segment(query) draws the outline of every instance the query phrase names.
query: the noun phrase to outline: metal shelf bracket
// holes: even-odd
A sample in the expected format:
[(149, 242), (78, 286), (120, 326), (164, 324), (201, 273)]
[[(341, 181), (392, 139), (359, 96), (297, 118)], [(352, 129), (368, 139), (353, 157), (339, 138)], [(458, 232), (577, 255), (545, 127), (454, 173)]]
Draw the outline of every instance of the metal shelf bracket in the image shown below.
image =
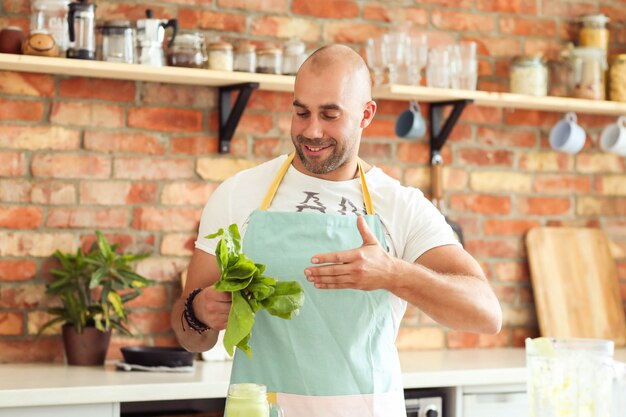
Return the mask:
[[(430, 129), (430, 157), (431, 161), (435, 158), (440, 156), (440, 152), (445, 143), (467, 104), (474, 102), (470, 99), (457, 100), (438, 102), (432, 102), (430, 105), (429, 115)], [(453, 106), (452, 112), (442, 125), (442, 117), (443, 109), (448, 106)]]
[[(251, 82), (219, 87), (219, 153), (230, 153), (230, 148), (231, 140), (245, 108), (253, 91), (259, 88), (259, 83)], [(239, 93), (235, 102), (231, 109), (231, 98), (233, 90), (237, 90)]]

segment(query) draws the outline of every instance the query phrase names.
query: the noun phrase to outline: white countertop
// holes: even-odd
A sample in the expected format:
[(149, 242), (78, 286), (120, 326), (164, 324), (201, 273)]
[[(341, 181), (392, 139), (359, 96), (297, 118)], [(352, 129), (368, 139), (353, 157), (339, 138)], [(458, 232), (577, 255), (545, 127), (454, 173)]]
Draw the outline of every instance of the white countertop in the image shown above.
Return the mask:
[[(112, 362), (103, 367), (78, 367), (59, 364), (0, 364), (0, 408), (9, 407), (165, 400), (201, 398), (222, 398), (226, 396), (230, 374), (231, 362), (210, 362), (196, 361), (194, 372), (185, 373), (137, 372), (117, 371)], [(450, 350), (403, 352), (400, 356), (405, 388), (421, 388), (503, 384), (524, 384), (526, 377), (524, 349), (474, 349), (470, 350)], [(616, 350), (616, 360), (626, 360), (626, 350)]]

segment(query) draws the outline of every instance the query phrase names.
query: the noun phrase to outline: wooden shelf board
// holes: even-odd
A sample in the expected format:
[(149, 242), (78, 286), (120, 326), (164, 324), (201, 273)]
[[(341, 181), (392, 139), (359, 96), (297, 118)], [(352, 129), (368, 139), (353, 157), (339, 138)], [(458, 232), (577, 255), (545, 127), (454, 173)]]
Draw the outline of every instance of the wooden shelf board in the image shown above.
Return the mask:
[[(88, 77), (208, 86), (217, 87), (249, 82), (258, 82), (262, 90), (286, 92), (293, 91), (295, 77), (289, 76), (240, 72), (232, 72), (174, 67), (157, 67), (96, 61), (92, 61), (7, 54), (0, 54), (0, 70), (6, 70)], [(495, 107), (561, 112), (573, 111), (582, 113), (612, 115), (626, 115), (626, 103), (587, 100), (559, 97), (537, 97), (507, 93), (446, 89), (400, 85), (386, 85), (374, 88), (373, 94), (376, 99), (405, 100), (416, 100), (424, 102), (437, 102), (453, 100), (470, 99), (477, 105)]]

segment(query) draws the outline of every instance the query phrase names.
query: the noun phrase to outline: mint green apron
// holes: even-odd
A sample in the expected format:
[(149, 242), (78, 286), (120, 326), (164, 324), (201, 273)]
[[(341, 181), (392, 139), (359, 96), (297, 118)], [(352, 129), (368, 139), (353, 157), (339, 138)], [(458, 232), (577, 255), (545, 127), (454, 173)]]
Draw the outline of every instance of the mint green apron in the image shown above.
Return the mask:
[[(293, 153), (281, 167), (261, 208), (252, 212), (243, 241), (243, 251), (252, 259), (267, 266), (266, 273), (281, 280), (298, 281), (304, 289), (305, 301), (299, 315), (287, 320), (276, 318), (263, 311), (257, 312), (250, 342), (253, 353), (252, 359), (238, 350), (235, 356), (230, 383), (250, 382), (267, 385), (269, 392), (276, 392), (276, 398), (288, 417), (303, 416), (316, 416), (321, 417), (366, 415), (392, 417), (403, 415), (402, 384), (395, 341), (398, 324), (392, 321), (391, 300), (392, 294), (384, 290), (369, 291), (316, 289), (305, 277), (303, 269), (312, 265), (310, 259), (316, 254), (353, 249), (362, 246), (362, 240), (356, 225), (356, 216), (332, 214), (266, 211), (293, 158)], [(359, 168), (367, 213), (365, 219), (370, 229), (385, 247), (383, 229), (379, 217), (374, 212), (360, 161)]]

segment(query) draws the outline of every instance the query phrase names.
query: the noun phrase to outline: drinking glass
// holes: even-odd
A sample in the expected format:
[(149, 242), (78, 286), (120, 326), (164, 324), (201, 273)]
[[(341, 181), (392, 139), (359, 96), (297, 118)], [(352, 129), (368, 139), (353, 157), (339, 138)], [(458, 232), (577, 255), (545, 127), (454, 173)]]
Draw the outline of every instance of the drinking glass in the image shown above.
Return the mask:
[(420, 85), (422, 77), (422, 70), (426, 67), (428, 56), (428, 39), (426, 34), (418, 34), (416, 35), (412, 35), (407, 38), (408, 77), (407, 84), (412, 85)]
[(450, 46), (451, 64), (450, 86), (455, 89), (476, 90), (477, 78), (477, 71), (476, 42), (460, 42), (462, 43)]
[(383, 36), (376, 38), (369, 38), (366, 42), (366, 55), (367, 63), (373, 73), (374, 85), (382, 85), (384, 80), (384, 70), (387, 64), (386, 53), (386, 47)]
[(426, 72), (427, 86), (438, 88), (449, 88), (450, 84), (451, 62), (450, 53), (450, 49), (448, 46), (432, 47), (428, 54), (428, 60)]

